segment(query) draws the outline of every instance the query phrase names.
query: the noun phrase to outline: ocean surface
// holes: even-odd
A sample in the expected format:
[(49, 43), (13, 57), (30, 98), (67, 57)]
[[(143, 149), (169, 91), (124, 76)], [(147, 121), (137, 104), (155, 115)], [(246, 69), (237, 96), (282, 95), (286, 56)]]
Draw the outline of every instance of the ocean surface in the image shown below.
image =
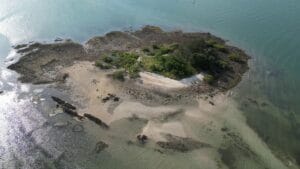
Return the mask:
[[(60, 158), (55, 147), (51, 151), (51, 155), (35, 147), (28, 136), (22, 132), (28, 128), (34, 128), (41, 125), (30, 123), (30, 119), (47, 126), (47, 118), (30, 104), (36, 98), (19, 95), (19, 92), (31, 90), (34, 94), (40, 92), (38, 86), (33, 89), (16, 81), (14, 73), (5, 69), (10, 62), (10, 56), (14, 55), (11, 46), (21, 43), (33, 41), (52, 42), (56, 37), (69, 38), (83, 43), (93, 36), (101, 35), (114, 30), (134, 30), (146, 25), (153, 25), (160, 26), (166, 30), (174, 30), (210, 32), (227, 40), (229, 44), (234, 45), (246, 51), (253, 58), (249, 61), (250, 69), (241, 82), (233, 91), (235, 100), (239, 103), (239, 107), (245, 116), (247, 122), (268, 145), (274, 153), (280, 156), (291, 156), (300, 163), (300, 31), (300, 0), (294, 0), (168, 0), (25, 0), (21, 1), (13, 0), (0, 0), (0, 90), (11, 91), (0, 97), (0, 168), (17, 168), (21, 166), (37, 167), (43, 165), (32, 161), (43, 161), (42, 156), (52, 156), (56, 154)], [(132, 168), (149, 164), (119, 161), (119, 166), (109, 157), (103, 157), (95, 164), (95, 159), (83, 158), (85, 153), (84, 149), (75, 149), (76, 138), (80, 136), (80, 142), (88, 144), (95, 141), (95, 137), (85, 133), (83, 137), (67, 131), (56, 131), (46, 128), (39, 133), (41, 138), (37, 142), (48, 139), (48, 144), (54, 144), (59, 147), (65, 146), (75, 154), (81, 154), (80, 160), (77, 156), (67, 158), (79, 162), (70, 167), (79, 168), (85, 162), (81, 160), (92, 161), (87, 168), (95, 168), (104, 162), (113, 169), (122, 166), (128, 166)], [(72, 138), (73, 142), (56, 142), (51, 136), (56, 137), (63, 133), (66, 138)], [(254, 104), (267, 106), (262, 109), (247, 105), (250, 99)], [(114, 150), (120, 152), (120, 156), (126, 156), (127, 151), (121, 151), (121, 142), (119, 149)], [(55, 163), (47, 164), (42, 164), (46, 166), (55, 166)], [(30, 159), (23, 160), (28, 155)], [(20, 101), (16, 98), (25, 98)], [(148, 158), (146, 153), (144, 161)], [(129, 150), (134, 152), (139, 150)], [(184, 156), (180, 159), (188, 158)]]

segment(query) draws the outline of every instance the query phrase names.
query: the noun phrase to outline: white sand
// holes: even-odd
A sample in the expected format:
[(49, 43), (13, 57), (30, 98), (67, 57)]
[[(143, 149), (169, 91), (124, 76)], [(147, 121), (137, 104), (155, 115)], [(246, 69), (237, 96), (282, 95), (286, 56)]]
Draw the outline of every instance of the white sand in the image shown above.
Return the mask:
[(170, 89), (183, 88), (189, 86), (179, 81), (172, 79), (156, 74), (148, 72), (140, 72), (140, 77), (143, 85), (148, 87), (157, 88), (165, 88)]

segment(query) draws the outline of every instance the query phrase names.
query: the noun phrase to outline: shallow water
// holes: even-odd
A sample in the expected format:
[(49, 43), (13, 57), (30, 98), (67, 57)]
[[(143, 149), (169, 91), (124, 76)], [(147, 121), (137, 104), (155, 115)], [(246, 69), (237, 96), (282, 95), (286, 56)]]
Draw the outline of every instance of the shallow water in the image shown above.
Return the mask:
[[(11, 151), (12, 153), (4, 153), (5, 160), (1, 162), (6, 169), (17, 165), (22, 165), (30, 167), (32, 160), (40, 158), (35, 149), (30, 147), (32, 143), (23, 132), (22, 125), (33, 125), (42, 126), (45, 121), (56, 121), (35, 107), (30, 99), (29, 94), (25, 94), (21, 101), (16, 97), (27, 88), (16, 82), (15, 75), (4, 68), (10, 63), (9, 53), (11, 45), (35, 40), (44, 41), (51, 41), (58, 37), (65, 38), (71, 38), (82, 43), (94, 35), (100, 35), (113, 30), (126, 30), (135, 29), (147, 24), (160, 26), (168, 30), (181, 29), (185, 31), (208, 31), (227, 40), (232, 44), (243, 49), (253, 57), (250, 62), (251, 68), (239, 86), (233, 90), (241, 111), (248, 117), (248, 122), (270, 146), (275, 153), (279, 151), (286, 156), (290, 155), (299, 160), (300, 152), (299, 148), (300, 104), (300, 80), (299, 76), (300, 56), (300, 1), (294, 0), (283, 1), (279, 0), (252, 1), (240, 0), (232, 0), (228, 1), (220, 0), (141, 0), (137, 1), (131, 0), (93, 0), (89, 1), (75, 0), (67, 0), (63, 1), (57, 0), (28, 0), (24, 1), (0, 0), (0, 63), (1, 69), (0, 90), (9, 91), (1, 97), (1, 125), (1, 135), (8, 142), (2, 143), (6, 152)], [(41, 128), (47, 134), (40, 137), (57, 137), (63, 133), (69, 138), (80, 138), (80, 145), (91, 142), (93, 146), (97, 141), (97, 136), (81, 137), (66, 129), (61, 130), (47, 129), (47, 125)], [(138, 167), (139, 163), (125, 161), (132, 158), (121, 159), (129, 151), (142, 153), (143, 149), (125, 150), (116, 158), (120, 165), (114, 167)], [(111, 166), (118, 165), (112, 159), (105, 156), (95, 164), (95, 159), (85, 159), (91, 161), (86, 168), (94, 168), (105, 161)], [(29, 152), (31, 159), (20, 159), (20, 164), (16, 163), (10, 164), (13, 159), (24, 158)], [(83, 158), (86, 149), (92, 149), (90, 146), (77, 148)], [(65, 164), (70, 168), (74, 167), (81, 168), (81, 162), (86, 160), (78, 160), (78, 164)], [(22, 119), (32, 118), (32, 116), (39, 118), (30, 122), (18, 122)], [(57, 144), (59, 148), (68, 145), (71, 150), (71, 142)], [(172, 167), (167, 165), (167, 160), (161, 164), (161, 168)], [(249, 98), (257, 100), (259, 106), (254, 102), (249, 102)], [(54, 165), (49, 160), (45, 160), (50, 167)], [(21, 140), (10, 144), (15, 137)], [(52, 147), (51, 143), (58, 141), (55, 139), (45, 147)], [(121, 152), (122, 147), (120, 142), (120, 149), (111, 151)], [(146, 155), (140, 164), (145, 164)], [(269, 106), (261, 106), (265, 101)], [(25, 133), (34, 129), (29, 127)], [(64, 116), (55, 120), (64, 120)], [(188, 157), (175, 158), (183, 160)], [(92, 156), (85, 156), (89, 158), (95, 158)], [(91, 131), (94, 127), (88, 127)], [(150, 156), (154, 155), (146, 151)], [(71, 161), (77, 161), (70, 157)]]

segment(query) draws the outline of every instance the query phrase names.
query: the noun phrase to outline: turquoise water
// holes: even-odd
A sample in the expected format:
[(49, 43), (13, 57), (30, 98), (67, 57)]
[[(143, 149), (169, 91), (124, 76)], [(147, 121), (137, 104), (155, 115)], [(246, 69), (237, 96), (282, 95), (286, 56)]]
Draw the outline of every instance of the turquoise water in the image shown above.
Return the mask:
[[(300, 135), (300, 75), (300, 0), (263, 0), (225, 0), (121, 0), (42, 0), (26, 0), (22, 1), (10, 0), (0, 0), (0, 66), (5, 67), (4, 61), (9, 53), (11, 45), (37, 40), (42, 41), (52, 41), (57, 37), (73, 39), (80, 42), (84, 42), (94, 35), (100, 35), (113, 30), (123, 30), (136, 29), (144, 25), (156, 25), (168, 30), (201, 31), (208, 31), (229, 41), (229, 43), (244, 49), (252, 58), (250, 62), (251, 69), (244, 78), (243, 82), (235, 89), (239, 94), (237, 98), (242, 101), (247, 97), (266, 100), (279, 112), (269, 109), (261, 111), (251, 108), (247, 109), (241, 106), (249, 120), (250, 125), (257, 130), (260, 135), (268, 135), (274, 140), (270, 144), (284, 151), (296, 150), (292, 153), (300, 155), (299, 145)], [(288, 119), (291, 126), (283, 124), (278, 120), (272, 121), (274, 113), (280, 117)], [(281, 146), (290, 142), (292, 146)], [(6, 79), (2, 77), (2, 82)], [(295, 114), (290, 117), (290, 113)], [(266, 120), (257, 120), (262, 118)]]

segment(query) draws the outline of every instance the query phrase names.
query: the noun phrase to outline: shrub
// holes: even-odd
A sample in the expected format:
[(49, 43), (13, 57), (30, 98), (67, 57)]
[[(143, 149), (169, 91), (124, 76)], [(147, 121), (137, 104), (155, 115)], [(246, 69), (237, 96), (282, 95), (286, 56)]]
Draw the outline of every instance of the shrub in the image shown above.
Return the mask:
[(123, 68), (127, 70), (137, 62), (137, 60), (139, 57), (137, 54), (133, 53), (123, 52), (125, 53), (121, 53), (117, 54), (115, 63), (114, 64), (118, 67), (119, 67)]
[(213, 76), (208, 74), (206, 75), (205, 75), (203, 80), (205, 80), (203, 81), (209, 84), (212, 84), (214, 81), (215, 80)]
[(112, 57), (108, 56), (104, 56), (103, 59), (104, 62), (108, 63), (112, 63), (113, 61)]
[(125, 79), (125, 71), (121, 70), (120, 70), (113, 72), (111, 75), (111, 77), (115, 80), (124, 81)]
[(154, 44), (153, 46), (152, 44), (152, 48), (155, 49), (159, 49), (159, 46)]
[(150, 51), (150, 49), (146, 47), (147, 48), (144, 48), (141, 50), (145, 53), (149, 53)]
[(137, 63), (132, 66), (127, 70), (129, 74), (130, 78), (135, 78), (139, 77), (139, 74), (141, 67), (140, 63)]
[(143, 68), (148, 71), (164, 75), (165, 76), (170, 78), (177, 79), (183, 78), (187, 76), (193, 75), (196, 72), (194, 68), (187, 62), (180, 57), (175, 55), (156, 55), (156, 56), (145, 58), (143, 58), (142, 63)]
[(231, 53), (228, 57), (229, 59), (235, 62), (243, 63), (246, 61), (243, 60), (241, 56), (236, 53)]
[(101, 61), (99, 60), (95, 62), (95, 66), (99, 67), (101, 69), (109, 69), (113, 67), (109, 64), (105, 63), (104, 63)]
[(230, 68), (229, 63), (228, 61), (224, 60), (219, 60), (218, 63), (219, 67), (224, 70), (226, 70)]
[(226, 45), (220, 44), (214, 44), (213, 47), (219, 51), (224, 53), (228, 53), (228, 49), (224, 46)]

